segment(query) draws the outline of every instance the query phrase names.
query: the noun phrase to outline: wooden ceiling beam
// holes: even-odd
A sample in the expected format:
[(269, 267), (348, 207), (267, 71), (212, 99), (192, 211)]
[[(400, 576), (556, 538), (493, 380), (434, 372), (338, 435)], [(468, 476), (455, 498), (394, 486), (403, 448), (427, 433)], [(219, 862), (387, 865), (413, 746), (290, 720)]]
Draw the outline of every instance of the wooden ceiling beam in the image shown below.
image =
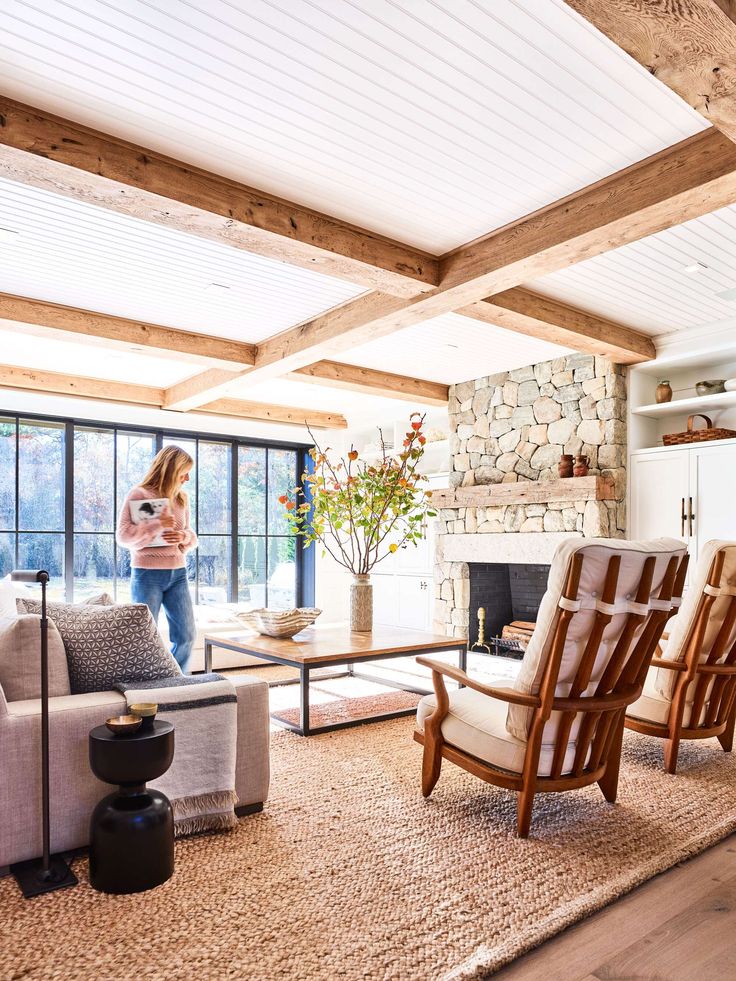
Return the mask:
[[(199, 365), (205, 368), (222, 370), (224, 378), (240, 377), (238, 373), (255, 361), (255, 345), (93, 312), (13, 295), (0, 293), (0, 332), (10, 332), (95, 345), (104, 349), (112, 349)], [(301, 368), (291, 376), (293, 380), (320, 384), (327, 387), (385, 396), (423, 404), (442, 405), (447, 403), (449, 396), (448, 385), (335, 362), (324, 361)]]
[[(160, 388), (80, 376), (9, 365), (0, 365), (0, 389), (24, 390), (47, 394), (55, 394), (115, 403), (123, 403), (148, 408), (164, 408), (164, 390)], [(299, 426), (309, 426), (314, 429), (347, 429), (347, 421), (341, 414), (232, 399), (226, 399), (202, 406), (199, 411), (208, 414), (224, 416), (234, 416), (242, 419), (284, 423)]]
[(736, 5), (733, 0), (686, 0), (682, 3), (657, 0), (565, 0), (572, 8), (685, 101), (731, 140), (736, 142)]
[(459, 309), (456, 313), (579, 351), (604, 356), (619, 364), (633, 364), (652, 359), (656, 356), (655, 346), (651, 338), (624, 326), (580, 310), (522, 287), (518, 287)]
[[(612, 175), (454, 252), (441, 261), (441, 285), (432, 293), (406, 300), (380, 293), (369, 293), (257, 344), (255, 366), (246, 373), (253, 384), (295, 371), (318, 360), (330, 360), (340, 352), (518, 287), (524, 283), (736, 202), (736, 147), (721, 133), (712, 128)], [(601, 352), (613, 345), (623, 349), (630, 363), (651, 359), (649, 339), (625, 328), (627, 333), (600, 334)], [(185, 405), (190, 409), (227, 391), (228, 381), (211, 376), (188, 381)], [(592, 338), (583, 331), (584, 344)]]
[(286, 377), (296, 381), (313, 383), (360, 393), (366, 393), (420, 404), (440, 406), (448, 405), (449, 397), (449, 386), (445, 384), (409, 377), (354, 365), (324, 360), (298, 369)]
[(109, 135), (22, 104), (0, 95), (0, 176), (90, 204), (307, 269), (314, 270), (393, 295), (409, 297), (431, 290), (438, 282), (438, 261), (426, 253), (347, 223)]
[(250, 420), (255, 420), (299, 426), (308, 426), (313, 429), (347, 429), (347, 421), (342, 414), (315, 410), (253, 402), (237, 399), (223, 398), (200, 407), (197, 411), (202, 413), (237, 417)]
[(95, 344), (97, 346), (169, 359), (174, 355), (178, 360), (198, 365), (236, 370), (255, 364), (255, 345), (113, 316), (28, 298), (0, 293), (0, 320), (2, 329), (34, 334), (38, 336)]

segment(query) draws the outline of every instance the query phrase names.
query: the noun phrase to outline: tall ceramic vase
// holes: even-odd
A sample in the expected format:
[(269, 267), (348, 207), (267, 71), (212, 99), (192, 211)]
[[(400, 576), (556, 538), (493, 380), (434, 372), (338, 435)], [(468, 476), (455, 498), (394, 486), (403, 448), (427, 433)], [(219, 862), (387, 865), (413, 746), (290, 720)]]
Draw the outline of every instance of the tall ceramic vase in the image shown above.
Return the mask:
[(373, 615), (373, 588), (368, 574), (354, 575), (350, 588), (350, 630), (357, 632), (371, 632)]

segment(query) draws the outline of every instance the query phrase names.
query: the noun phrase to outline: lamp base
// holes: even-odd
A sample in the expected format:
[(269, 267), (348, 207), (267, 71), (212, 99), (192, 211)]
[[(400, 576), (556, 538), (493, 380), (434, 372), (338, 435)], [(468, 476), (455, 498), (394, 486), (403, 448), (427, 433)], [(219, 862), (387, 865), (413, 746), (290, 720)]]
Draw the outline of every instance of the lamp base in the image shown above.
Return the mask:
[(25, 898), (29, 899), (48, 892), (78, 884), (78, 879), (61, 855), (52, 855), (50, 859), (49, 871), (44, 872), (42, 859), (38, 858), (16, 863), (10, 866), (10, 872), (15, 878)]

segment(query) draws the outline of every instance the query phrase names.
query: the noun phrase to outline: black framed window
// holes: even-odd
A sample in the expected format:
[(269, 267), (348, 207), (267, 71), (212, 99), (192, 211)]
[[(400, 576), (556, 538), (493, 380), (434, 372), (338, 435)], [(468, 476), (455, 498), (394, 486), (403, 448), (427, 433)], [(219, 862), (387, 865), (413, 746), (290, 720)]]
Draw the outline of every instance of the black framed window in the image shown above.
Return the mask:
[(186, 488), (190, 499), (191, 523), (199, 537), (199, 547), (186, 558), (195, 601), (206, 604), (240, 601), (253, 607), (269, 605), (283, 607), (313, 603), (313, 561), (290, 532), (277, 498), (294, 485), (305, 463), (307, 447), (253, 442), (214, 436), (37, 417), (29, 418), (0, 413), (0, 577), (15, 567), (44, 567), (51, 573), (51, 596), (78, 601), (105, 590), (122, 602), (130, 599), (130, 552), (114, 542), (118, 510), (130, 488), (139, 483), (160, 447), (176, 443), (191, 455), (195, 463)]

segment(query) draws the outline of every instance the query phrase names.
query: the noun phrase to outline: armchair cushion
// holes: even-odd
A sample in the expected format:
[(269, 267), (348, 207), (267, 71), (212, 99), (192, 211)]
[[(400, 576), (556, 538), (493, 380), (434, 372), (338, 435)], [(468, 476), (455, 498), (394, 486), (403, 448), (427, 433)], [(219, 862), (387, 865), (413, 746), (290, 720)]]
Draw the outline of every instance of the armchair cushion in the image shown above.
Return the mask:
[[(711, 540), (704, 545), (700, 553), (697, 566), (693, 571), (691, 581), (678, 615), (670, 621), (669, 636), (661, 654), (663, 660), (682, 661), (686, 655), (688, 637), (695, 623), (705, 592), (712, 563), (718, 551), (725, 550), (725, 559), (722, 572), (720, 588), (736, 590), (736, 542)], [(700, 655), (700, 662), (706, 661), (721, 628), (732, 597), (726, 590), (722, 595), (718, 596), (711, 606)], [(650, 671), (656, 693), (662, 698), (672, 700), (677, 679), (677, 672), (657, 667)], [(736, 639), (736, 624), (728, 641), (726, 654)], [(693, 690), (691, 686), (688, 700), (692, 701)]]
[[(634, 600), (645, 559), (652, 554), (656, 559), (651, 595), (657, 597), (669, 562), (673, 555), (680, 559), (686, 551), (685, 543), (672, 539), (638, 542), (610, 539), (584, 539), (572, 538), (558, 546), (550, 570), (547, 589), (541, 603), (535, 629), (524, 656), (515, 687), (525, 694), (538, 694), (551, 649), (555, 623), (570, 563), (576, 553), (583, 552), (585, 556), (577, 597), (582, 608), (572, 619), (564, 647), (555, 693), (559, 698), (568, 695), (596, 616), (596, 602), (600, 600), (608, 562), (612, 555), (619, 554), (621, 559), (614, 614), (603, 632), (589, 686), (583, 694), (591, 694), (600, 679), (628, 617), (628, 604)], [(521, 740), (526, 740), (532, 710), (519, 706), (509, 705), (506, 724), (509, 734)], [(555, 728), (554, 714), (547, 728)], [(642, 625), (634, 636), (636, 641), (642, 629)], [(570, 734), (575, 737), (577, 724)]]
[[(449, 712), (441, 726), (443, 739), (449, 744), (474, 757), (501, 769), (520, 774), (523, 768), (527, 742), (516, 738), (508, 732), (506, 727), (507, 703), (468, 688), (449, 693), (450, 705)], [(555, 744), (543, 743), (538, 766), (538, 776), (549, 776), (551, 769)], [(420, 730), (424, 729), (425, 719), (437, 708), (435, 695), (424, 696), (418, 706), (417, 723)], [(564, 762), (563, 771), (572, 768), (575, 751), (575, 743), (570, 741)], [(499, 687), (506, 687), (507, 682), (499, 682)]]
[[(0, 685), (8, 702), (19, 700), (41, 698), (41, 643), (40, 616), (23, 614), (0, 619)], [(66, 657), (62, 639), (54, 623), (50, 621), (48, 627), (48, 661), (49, 693), (52, 697), (70, 694), (70, 683)]]
[[(664, 697), (657, 691), (655, 683), (655, 675), (663, 669), (651, 669), (648, 673), (641, 697), (627, 708), (626, 716), (661, 725), (667, 725), (672, 704), (671, 698)], [(686, 727), (690, 725), (690, 721), (692, 710), (692, 693), (690, 699), (686, 701), (683, 714), (682, 725)], [(701, 714), (701, 723), (705, 717), (708, 705), (706, 699)]]

